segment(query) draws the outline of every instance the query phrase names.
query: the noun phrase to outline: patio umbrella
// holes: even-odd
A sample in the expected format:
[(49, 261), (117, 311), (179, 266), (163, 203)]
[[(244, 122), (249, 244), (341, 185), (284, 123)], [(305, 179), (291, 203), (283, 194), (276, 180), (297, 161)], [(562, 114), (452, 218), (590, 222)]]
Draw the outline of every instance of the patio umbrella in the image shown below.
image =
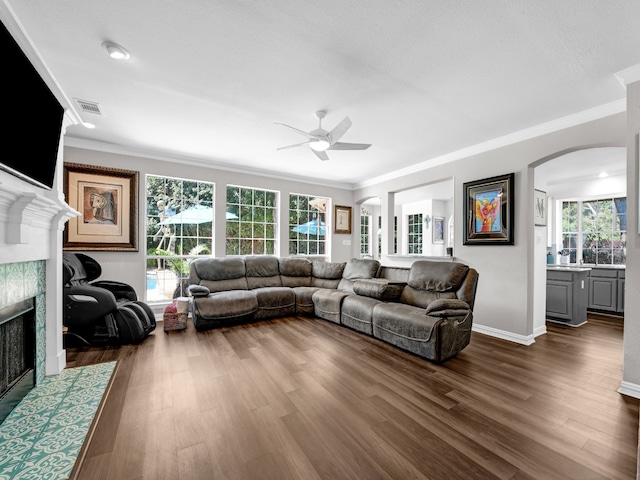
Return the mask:
[(292, 231), (299, 233), (312, 235), (316, 235), (325, 236), (325, 223), (320, 221), (320, 226), (317, 219), (315, 219), (310, 221), (292, 228)]
[[(212, 222), (213, 216), (213, 208), (200, 205), (196, 205), (169, 217), (160, 222), (159, 225), (188, 224), (199, 224)], [(226, 220), (237, 218), (235, 214), (226, 211)]]

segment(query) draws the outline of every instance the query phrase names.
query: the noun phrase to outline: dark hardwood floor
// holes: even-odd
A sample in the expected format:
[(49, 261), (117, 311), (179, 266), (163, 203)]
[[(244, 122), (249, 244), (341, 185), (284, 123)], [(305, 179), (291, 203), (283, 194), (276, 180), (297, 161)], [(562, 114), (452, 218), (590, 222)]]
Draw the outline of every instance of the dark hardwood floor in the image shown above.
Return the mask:
[(638, 400), (616, 393), (621, 379), (622, 351), (622, 319), (591, 315), (588, 324), (576, 329), (548, 323), (548, 332), (528, 347), (474, 333), (471, 344), (456, 357), (439, 366), (366, 336), (323, 320), (295, 317), (197, 333), (190, 322), (187, 331), (163, 333), (162, 326), (140, 345), (115, 348), (68, 349), (68, 367), (118, 360), (112, 385), (80, 468), (75, 469), (73, 477), (83, 479), (298, 479), (519, 479), (635, 479), (638, 432)]

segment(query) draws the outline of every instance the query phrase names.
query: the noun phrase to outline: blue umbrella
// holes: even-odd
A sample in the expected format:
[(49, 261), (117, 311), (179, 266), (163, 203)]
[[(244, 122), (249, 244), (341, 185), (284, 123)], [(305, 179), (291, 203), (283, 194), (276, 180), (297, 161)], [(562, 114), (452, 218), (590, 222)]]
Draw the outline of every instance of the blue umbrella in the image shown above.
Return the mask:
[(325, 236), (325, 223), (320, 221), (320, 227), (317, 219), (315, 219), (310, 221), (292, 228), (292, 231), (303, 234)]
[[(213, 208), (200, 205), (196, 205), (181, 212), (173, 215), (158, 223), (161, 225), (180, 224), (199, 224), (212, 222), (213, 216)], [(226, 219), (228, 220), (238, 218), (235, 214), (226, 211)]]

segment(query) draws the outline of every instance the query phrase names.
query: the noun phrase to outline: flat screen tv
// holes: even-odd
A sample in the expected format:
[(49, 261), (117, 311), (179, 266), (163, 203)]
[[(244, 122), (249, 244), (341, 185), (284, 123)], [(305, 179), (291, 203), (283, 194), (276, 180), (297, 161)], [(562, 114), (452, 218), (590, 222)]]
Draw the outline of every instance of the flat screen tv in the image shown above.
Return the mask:
[[(3, 23), (0, 33), (2, 45), (3, 63), (3, 71), (2, 80), (5, 99), (3, 103), (4, 113), (7, 117), (0, 132), (0, 137), (5, 148), (4, 153), (0, 154), (0, 169), (38, 186), (48, 189), (53, 188), (64, 110), (58, 101), (4, 25)], [(5, 147), (13, 143), (18, 148), (10, 149)]]

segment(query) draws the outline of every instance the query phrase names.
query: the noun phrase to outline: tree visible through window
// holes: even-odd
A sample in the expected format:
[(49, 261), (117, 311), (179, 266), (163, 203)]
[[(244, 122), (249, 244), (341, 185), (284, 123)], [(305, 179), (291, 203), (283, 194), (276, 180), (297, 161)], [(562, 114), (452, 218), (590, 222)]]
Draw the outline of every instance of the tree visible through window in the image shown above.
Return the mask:
[(226, 224), (226, 255), (272, 255), (276, 253), (277, 224), (277, 192), (268, 190), (228, 185), (227, 190), (227, 208), (228, 216)]
[(147, 278), (146, 301), (159, 301), (185, 294), (183, 280), (188, 277), (190, 261), (198, 256), (212, 254), (213, 230), (212, 232), (214, 187), (214, 183), (158, 176), (146, 175), (146, 184), (147, 209), (146, 218), (146, 238)]
[(568, 254), (572, 263), (582, 259), (585, 263), (604, 264), (626, 264), (626, 197), (613, 198), (584, 201), (567, 201), (562, 203), (562, 239), (563, 253)]
[(422, 233), (422, 227), (423, 223), (422, 214), (413, 214), (408, 216), (408, 254), (422, 254), (423, 250)]
[(370, 257), (372, 256), (371, 245), (371, 216), (368, 211), (364, 210), (361, 211), (360, 238), (360, 254), (361, 258)]
[(293, 193), (289, 195), (289, 253), (292, 255), (326, 255), (326, 211), (329, 199), (327, 198)]

